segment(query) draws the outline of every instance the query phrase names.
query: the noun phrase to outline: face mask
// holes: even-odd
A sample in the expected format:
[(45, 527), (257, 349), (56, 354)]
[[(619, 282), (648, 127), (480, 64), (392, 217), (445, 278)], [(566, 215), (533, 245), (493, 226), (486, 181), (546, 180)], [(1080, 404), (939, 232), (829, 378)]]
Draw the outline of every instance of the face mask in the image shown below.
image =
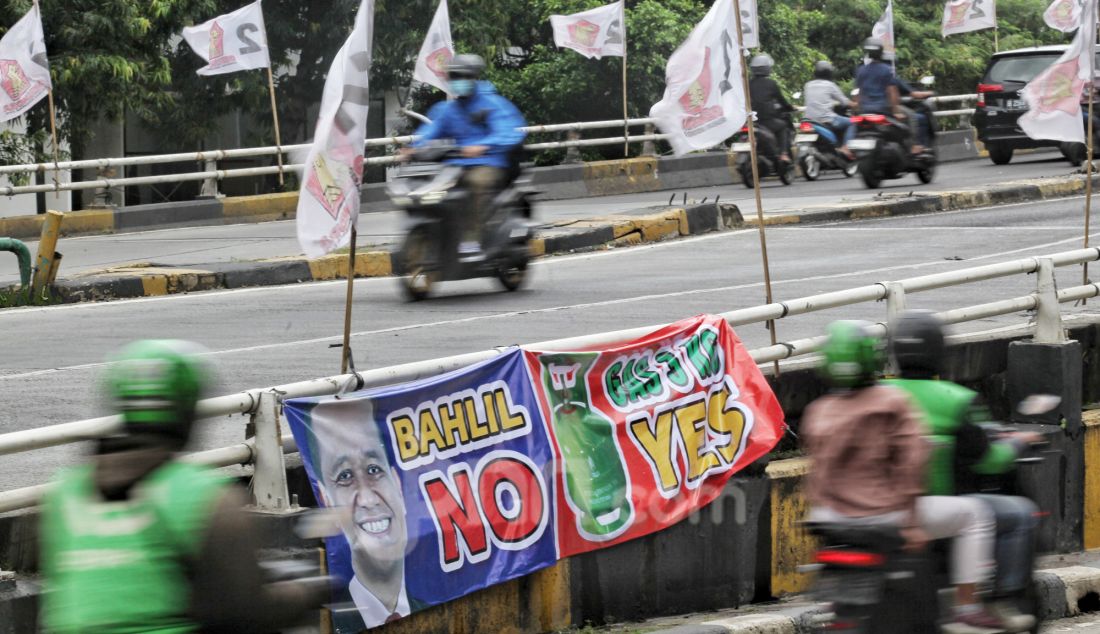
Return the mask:
[(476, 87), (476, 81), (469, 79), (454, 79), (449, 82), (450, 89), (453, 94), (458, 97), (467, 97), (473, 94)]

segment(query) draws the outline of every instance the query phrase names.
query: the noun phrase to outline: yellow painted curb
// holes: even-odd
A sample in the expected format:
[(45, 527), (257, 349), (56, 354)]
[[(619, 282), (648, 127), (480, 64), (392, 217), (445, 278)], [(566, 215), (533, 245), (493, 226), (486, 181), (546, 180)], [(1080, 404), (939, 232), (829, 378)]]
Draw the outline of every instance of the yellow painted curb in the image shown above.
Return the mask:
[(674, 209), (645, 216), (633, 221), (633, 225), (641, 232), (643, 241), (648, 242), (660, 240), (668, 237), (681, 235), (681, 217), (683, 213), (683, 209)]
[(809, 469), (809, 459), (799, 458), (772, 462), (767, 468), (766, 473), (771, 482), (770, 502), (771, 520), (771, 595), (775, 597), (805, 591), (809, 586), (812, 579), (810, 575), (798, 572), (797, 567), (812, 561), (816, 545), (814, 539), (802, 529), (800, 524), (807, 513), (808, 505), (802, 490), (803, 480)]
[[(362, 253), (356, 253), (355, 277), (379, 277), (392, 275), (392, 261), (390, 253), (378, 251)], [(348, 270), (348, 256), (343, 254), (326, 256), (308, 261), (312, 279), (316, 281), (339, 279), (346, 279)]]
[(655, 191), (661, 188), (657, 175), (657, 160), (654, 156), (621, 160), (605, 161), (586, 163), (583, 168), (583, 178), (589, 195), (605, 195), (635, 193)]
[(167, 276), (161, 275), (143, 275), (141, 278), (144, 296), (162, 296), (168, 294), (168, 281)]
[[(770, 216), (764, 216), (764, 226), (775, 226), (797, 224), (801, 224), (801, 216), (794, 214), (785, 214), (787, 215)], [(752, 215), (744, 218), (744, 224), (747, 226), (759, 226), (758, 216)]]
[(44, 216), (40, 215), (27, 215), (23, 216), (15, 216), (4, 218), (0, 218), (0, 236), (16, 238), (17, 239), (36, 238), (40, 235), (43, 223)]
[(529, 250), (531, 257), (543, 257), (546, 253), (545, 240), (540, 238), (535, 238), (529, 244)]
[(238, 197), (228, 197), (222, 200), (223, 212), (223, 217), (237, 219), (246, 218), (289, 219), (295, 217), (298, 201), (298, 192), (293, 192)]
[(1100, 410), (1090, 410), (1083, 413), (1082, 420), (1085, 432), (1084, 439), (1084, 508), (1083, 539), (1085, 549), (1100, 548)]
[(63, 236), (92, 234), (93, 233), (112, 233), (115, 228), (115, 213), (110, 210), (84, 210), (86, 211), (65, 212), (60, 232)]
[(643, 243), (642, 235), (636, 231), (615, 239), (609, 244), (618, 247), (639, 245)]

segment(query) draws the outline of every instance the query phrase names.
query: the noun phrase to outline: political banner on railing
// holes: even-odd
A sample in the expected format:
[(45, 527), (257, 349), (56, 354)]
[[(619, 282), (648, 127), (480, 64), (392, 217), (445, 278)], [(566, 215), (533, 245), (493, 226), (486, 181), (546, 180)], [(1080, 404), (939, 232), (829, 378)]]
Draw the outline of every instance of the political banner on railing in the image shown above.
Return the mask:
[(564, 558), (666, 529), (717, 498), (733, 474), (769, 451), (782, 435), (783, 414), (772, 391), (733, 330), (720, 317), (701, 316), (665, 327), (641, 339), (608, 348), (545, 352), (516, 348), (486, 362), (429, 379), (337, 397), (288, 400), (287, 417), (318, 499), (341, 516), (341, 535), (326, 540), (329, 572), (343, 579), (334, 617), (337, 632), (355, 632), (547, 567)]

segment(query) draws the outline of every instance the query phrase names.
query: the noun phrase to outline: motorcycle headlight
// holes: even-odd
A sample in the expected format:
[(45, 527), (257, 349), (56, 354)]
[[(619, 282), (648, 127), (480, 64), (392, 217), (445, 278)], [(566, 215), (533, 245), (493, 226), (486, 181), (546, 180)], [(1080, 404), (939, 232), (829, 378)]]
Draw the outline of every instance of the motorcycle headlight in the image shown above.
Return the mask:
[(390, 197), (394, 204), (401, 207), (408, 207), (412, 205), (413, 201), (410, 197), (406, 196), (395, 195)]
[(432, 205), (437, 204), (443, 201), (447, 194), (446, 190), (440, 190), (427, 193), (421, 196), (421, 203), (425, 205)]

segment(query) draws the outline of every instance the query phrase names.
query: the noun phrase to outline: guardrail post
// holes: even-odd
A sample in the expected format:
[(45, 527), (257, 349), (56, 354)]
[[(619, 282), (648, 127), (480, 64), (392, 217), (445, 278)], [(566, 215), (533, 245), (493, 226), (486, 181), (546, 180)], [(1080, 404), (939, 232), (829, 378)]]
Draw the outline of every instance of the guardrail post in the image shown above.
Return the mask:
[[(205, 198), (217, 198), (222, 196), (218, 190), (218, 178), (212, 177), (203, 181), (200, 197)], [(204, 172), (216, 172), (218, 168), (216, 159), (207, 159), (204, 164)]]
[[(566, 154), (563, 160), (563, 163), (579, 163), (583, 161), (578, 147), (574, 146), (571, 146), (567, 148)], [(569, 142), (580, 140), (581, 136), (579, 132), (574, 130), (570, 130), (566, 132), (566, 141)]]
[[(642, 156), (652, 157), (656, 157), (657, 153), (655, 144), (652, 140), (648, 140), (643, 143), (642, 152), (641, 151)], [(650, 123), (645, 124), (644, 133), (647, 136), (655, 134), (656, 130), (654, 124)]]
[[(907, 308), (907, 303), (906, 292), (904, 286), (901, 282), (886, 282), (885, 285), (887, 292), (886, 298), (887, 306), (887, 336), (889, 336), (895, 326), (897, 321)], [(886, 370), (887, 375), (894, 376), (900, 372), (892, 358), (888, 358)]]
[(272, 513), (287, 513), (295, 510), (290, 504), (286, 475), (286, 468), (282, 443), (282, 414), (283, 406), (281, 397), (276, 391), (260, 392), (258, 405), (251, 417), (255, 432), (255, 459), (252, 491), (254, 503), (257, 510)]
[(1049, 258), (1037, 258), (1037, 299), (1036, 332), (1033, 339), (1035, 343), (1061, 343), (1067, 340), (1061, 319), (1053, 260)]

